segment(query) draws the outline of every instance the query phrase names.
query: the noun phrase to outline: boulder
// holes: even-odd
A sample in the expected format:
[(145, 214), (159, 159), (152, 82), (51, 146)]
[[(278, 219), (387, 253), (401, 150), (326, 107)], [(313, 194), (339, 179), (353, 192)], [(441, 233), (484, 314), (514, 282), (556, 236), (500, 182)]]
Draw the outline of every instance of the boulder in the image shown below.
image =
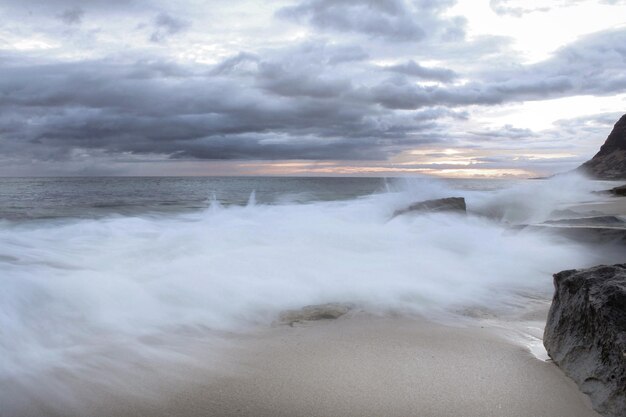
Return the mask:
[(622, 185), (614, 188), (610, 190), (611, 193), (618, 196), (626, 196), (626, 185)]
[(410, 212), (428, 213), (439, 212), (459, 212), (466, 213), (466, 206), (465, 199), (461, 197), (450, 197), (448, 198), (436, 199), (423, 201), (412, 204), (406, 208), (394, 212), (393, 217)]
[(590, 160), (581, 165), (579, 169), (596, 178), (603, 179), (622, 179), (626, 178), (626, 115), (623, 115), (617, 122), (605, 142), (601, 147), (598, 153)]
[(609, 417), (626, 417), (626, 263), (610, 266), (598, 266), (588, 269), (563, 271), (554, 275), (555, 293), (549, 313), (544, 334), (544, 345), (549, 355), (558, 366), (579, 385), (580, 389), (589, 395), (593, 406), (599, 413)]
[(323, 320), (326, 319), (336, 319), (349, 312), (354, 306), (350, 304), (342, 303), (328, 303), (326, 304), (306, 306), (297, 310), (287, 310), (280, 314), (280, 323), (292, 325), (297, 322)]

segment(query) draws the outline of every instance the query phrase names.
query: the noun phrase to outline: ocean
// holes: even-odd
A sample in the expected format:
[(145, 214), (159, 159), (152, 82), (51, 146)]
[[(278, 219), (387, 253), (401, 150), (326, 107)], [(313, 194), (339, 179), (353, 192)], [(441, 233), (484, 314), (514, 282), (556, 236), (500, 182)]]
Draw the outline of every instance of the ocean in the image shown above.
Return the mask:
[[(60, 218), (100, 218), (113, 215), (128, 216), (147, 214), (171, 214), (207, 209), (213, 201), (226, 206), (248, 204), (252, 196), (257, 203), (272, 205), (353, 199), (387, 191), (401, 180), (390, 178), (302, 177), (80, 177), (62, 177), (58, 178), (0, 178), (0, 219), (13, 221)], [(447, 184), (460, 189), (481, 189), (488, 190), (506, 187), (516, 182), (509, 180), (444, 180)], [(414, 180), (428, 183), (429, 179)]]
[[(80, 372), (137, 357), (173, 360), (194, 360), (165, 342), (190, 333), (201, 339), (217, 337), (222, 332), (235, 333), (270, 324), (286, 309), (331, 302), (350, 302), (373, 314), (416, 314), (443, 317), (474, 309), (506, 314), (524, 310), (530, 300), (551, 298), (552, 274), (561, 270), (590, 266), (606, 260), (606, 248), (587, 245), (556, 235), (515, 227), (542, 222), (573, 205), (608, 198), (592, 192), (608, 188), (613, 184), (585, 180), (577, 176), (564, 176), (546, 180), (445, 180), (417, 178), (0, 178), (0, 382), (26, 385), (51, 372)], [(417, 201), (452, 196), (465, 197), (469, 214), (448, 213), (393, 216), (395, 211)]]

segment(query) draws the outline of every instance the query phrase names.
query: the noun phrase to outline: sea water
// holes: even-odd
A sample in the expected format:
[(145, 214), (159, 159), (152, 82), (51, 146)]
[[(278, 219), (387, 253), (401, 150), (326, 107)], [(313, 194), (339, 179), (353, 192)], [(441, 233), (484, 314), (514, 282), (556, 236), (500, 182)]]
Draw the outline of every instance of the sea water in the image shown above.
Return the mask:
[[(463, 180), (348, 178), (0, 178), (0, 383), (31, 381), (51, 370), (79, 370), (103, 358), (103, 351), (119, 349), (138, 357), (169, 357), (170, 345), (150, 343), (155, 337), (193, 330), (209, 338), (220, 332), (238, 332), (272, 323), (283, 310), (330, 302), (349, 302), (373, 313), (444, 315), (475, 307), (504, 312), (523, 307), (529, 299), (549, 299), (552, 291), (552, 274), (561, 270), (589, 266), (606, 260), (606, 247), (592, 247), (549, 234), (519, 229), (513, 226), (544, 221), (555, 211), (572, 204), (604, 198), (592, 192), (608, 185), (574, 176), (564, 176), (546, 180)], [(452, 196), (465, 196), (469, 214), (449, 213), (393, 216), (395, 211), (417, 201)]]

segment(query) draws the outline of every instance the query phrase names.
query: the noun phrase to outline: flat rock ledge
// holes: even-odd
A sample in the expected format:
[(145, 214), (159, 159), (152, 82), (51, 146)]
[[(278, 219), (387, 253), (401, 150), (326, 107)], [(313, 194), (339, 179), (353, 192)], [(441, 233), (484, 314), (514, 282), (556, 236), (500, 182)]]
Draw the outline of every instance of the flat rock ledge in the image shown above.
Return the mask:
[(394, 212), (393, 217), (408, 213), (425, 213), (448, 212), (453, 212), (466, 213), (466, 203), (464, 197), (449, 197), (440, 199), (428, 200), (414, 203), (405, 208)]
[(610, 190), (611, 193), (617, 196), (626, 196), (626, 185), (622, 185), (622, 186), (615, 187)]
[(593, 406), (602, 415), (610, 417), (626, 417), (626, 263), (610, 266), (602, 265), (587, 269), (562, 271), (554, 275), (555, 292), (544, 333), (544, 345), (550, 357), (567, 375), (575, 381), (583, 392), (589, 395)]
[(288, 310), (281, 313), (279, 317), (279, 322), (282, 324), (287, 324), (292, 326), (296, 323), (308, 321), (326, 320), (331, 319), (336, 319), (346, 314), (355, 307), (354, 305), (346, 303), (329, 303), (325, 304), (306, 306), (297, 310)]

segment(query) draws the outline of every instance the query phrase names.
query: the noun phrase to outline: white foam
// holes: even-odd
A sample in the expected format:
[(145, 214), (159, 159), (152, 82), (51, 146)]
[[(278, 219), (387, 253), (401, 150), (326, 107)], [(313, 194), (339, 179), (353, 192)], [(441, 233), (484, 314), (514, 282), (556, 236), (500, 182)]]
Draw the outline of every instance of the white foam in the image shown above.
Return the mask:
[[(585, 266), (596, 260), (588, 248), (536, 233), (511, 231), (496, 220), (477, 216), (446, 215), (402, 216), (390, 220), (393, 211), (415, 200), (465, 194), (471, 208), (483, 212), (495, 206), (506, 220), (537, 216), (556, 207), (563, 199), (581, 198), (571, 181), (535, 182), (520, 189), (495, 193), (450, 191), (440, 182), (421, 181), (396, 187), (389, 192), (349, 201), (302, 204), (259, 205), (253, 195), (248, 206), (221, 207), (216, 201), (204, 212), (164, 217), (148, 216), (0, 225), (0, 378), (36, 373), (54, 366), (73, 366), (72, 356), (115, 343), (135, 352), (148, 352), (142, 337), (182, 328), (197, 328), (233, 331), (255, 324), (271, 322), (281, 310), (324, 302), (341, 301), (358, 303), (374, 311), (393, 310), (432, 314), (473, 305), (503, 310), (523, 301), (519, 293), (549, 295), (552, 290), (551, 274), (563, 269)], [(150, 346), (150, 352), (168, 349)]]

